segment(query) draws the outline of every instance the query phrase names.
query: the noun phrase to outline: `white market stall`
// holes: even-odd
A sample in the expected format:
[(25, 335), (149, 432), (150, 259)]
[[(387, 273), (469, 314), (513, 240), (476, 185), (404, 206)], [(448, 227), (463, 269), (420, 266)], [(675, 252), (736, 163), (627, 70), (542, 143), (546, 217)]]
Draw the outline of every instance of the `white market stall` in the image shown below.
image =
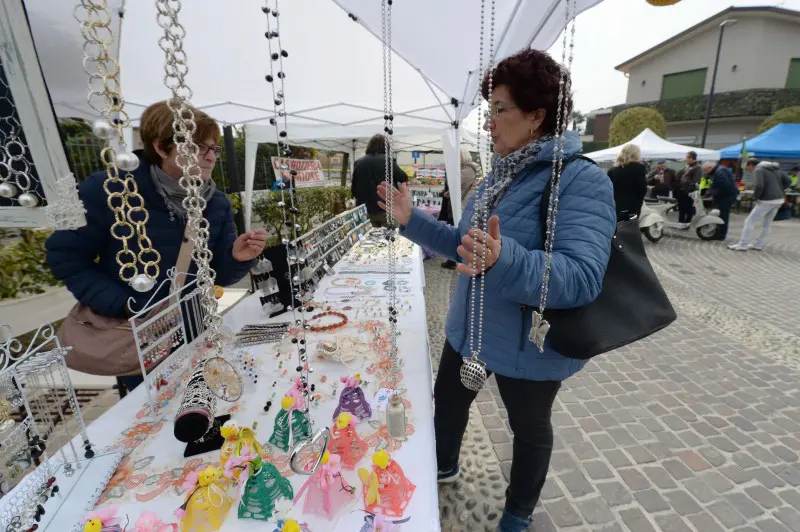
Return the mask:
[(716, 150), (705, 149), (673, 143), (661, 138), (648, 128), (628, 142), (614, 147), (585, 154), (585, 156), (597, 162), (614, 162), (624, 147), (630, 144), (637, 145), (641, 151), (642, 159), (647, 160), (672, 159), (683, 159), (690, 150), (696, 152), (700, 161), (718, 161), (720, 157), (720, 152)]

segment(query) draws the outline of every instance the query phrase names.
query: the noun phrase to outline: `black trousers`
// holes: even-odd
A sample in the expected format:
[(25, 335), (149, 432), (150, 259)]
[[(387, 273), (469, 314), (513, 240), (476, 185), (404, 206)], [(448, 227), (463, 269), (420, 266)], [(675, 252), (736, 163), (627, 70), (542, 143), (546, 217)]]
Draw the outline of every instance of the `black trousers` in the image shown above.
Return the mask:
[[(506, 491), (506, 510), (520, 517), (529, 517), (533, 512), (546, 478), (553, 446), (553, 435), (551, 421), (552, 405), (561, 383), (557, 381), (536, 381), (517, 379), (495, 375), (502, 400), (508, 412), (508, 416), (513, 435), (513, 454), (509, 485)], [(435, 411), (434, 416), (438, 470), (451, 471), (458, 462), (462, 440), (468, 423), (470, 405), (478, 395), (462, 385), (459, 374), (463, 358), (446, 342), (443, 352), (434, 388)]]
[(679, 223), (690, 223), (694, 215), (694, 211), (693, 200), (686, 191), (680, 191), (676, 196), (678, 201), (679, 217)]

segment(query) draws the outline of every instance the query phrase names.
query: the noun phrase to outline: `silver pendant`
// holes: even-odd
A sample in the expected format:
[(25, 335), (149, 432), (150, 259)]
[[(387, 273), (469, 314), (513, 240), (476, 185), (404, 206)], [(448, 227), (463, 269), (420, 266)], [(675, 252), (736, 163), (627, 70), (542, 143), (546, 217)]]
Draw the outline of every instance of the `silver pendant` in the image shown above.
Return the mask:
[(532, 324), (529, 333), (529, 340), (536, 345), (540, 352), (543, 352), (544, 342), (547, 334), (548, 334), (550, 327), (549, 323), (544, 319), (542, 314), (536, 311), (532, 312)]
[(480, 391), (488, 377), (487, 378), (486, 365), (476, 357), (476, 355), (469, 359), (463, 359), (461, 368), (460, 369), (460, 376), (462, 384), (468, 389), (475, 392)]

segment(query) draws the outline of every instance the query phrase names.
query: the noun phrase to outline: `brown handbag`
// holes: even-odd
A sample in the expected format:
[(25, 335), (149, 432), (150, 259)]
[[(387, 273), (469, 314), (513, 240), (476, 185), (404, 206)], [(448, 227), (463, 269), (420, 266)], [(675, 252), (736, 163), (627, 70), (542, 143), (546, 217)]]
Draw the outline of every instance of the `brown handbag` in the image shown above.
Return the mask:
[[(135, 340), (129, 320), (99, 315), (86, 305), (77, 303), (70, 311), (58, 331), (57, 336), (62, 346), (73, 347), (65, 360), (70, 369), (94, 375), (111, 376), (141, 375), (141, 367), (136, 348)], [(185, 235), (175, 266), (175, 272), (187, 272), (191, 261), (192, 244)], [(187, 276), (178, 274), (176, 278), (174, 293), (179, 295)], [(164, 305), (160, 305), (148, 313), (140, 322), (146, 321), (151, 316), (163, 310)]]

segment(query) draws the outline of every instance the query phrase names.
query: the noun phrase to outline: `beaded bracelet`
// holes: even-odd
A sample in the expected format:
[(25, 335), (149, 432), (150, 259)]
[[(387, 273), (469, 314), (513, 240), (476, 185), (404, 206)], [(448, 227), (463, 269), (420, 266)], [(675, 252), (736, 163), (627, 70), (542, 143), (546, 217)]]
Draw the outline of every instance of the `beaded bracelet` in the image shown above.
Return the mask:
[(346, 315), (342, 313), (333, 311), (328, 311), (317, 314), (310, 319), (315, 320), (328, 316), (334, 316), (340, 318), (340, 322), (335, 323), (328, 325), (312, 325), (308, 327), (308, 330), (314, 332), (324, 332), (336, 329), (344, 326), (348, 323), (348, 319)]

